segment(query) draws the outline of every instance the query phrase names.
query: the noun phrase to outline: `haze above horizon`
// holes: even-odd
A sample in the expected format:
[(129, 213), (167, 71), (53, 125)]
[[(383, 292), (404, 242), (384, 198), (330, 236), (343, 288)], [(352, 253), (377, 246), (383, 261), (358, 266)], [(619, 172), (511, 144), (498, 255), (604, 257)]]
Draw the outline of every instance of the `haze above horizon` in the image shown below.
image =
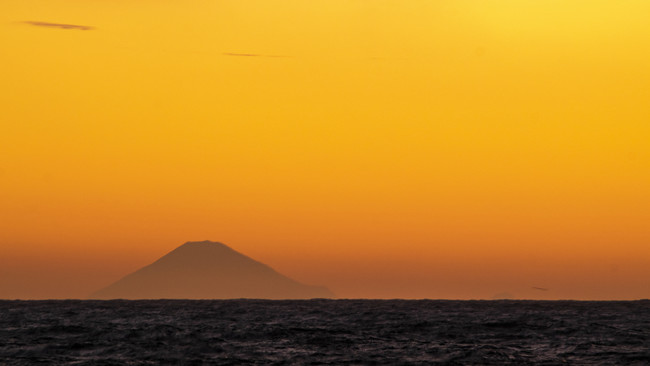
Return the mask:
[(223, 242), (301, 282), (325, 285), (342, 298), (437, 298), (634, 299), (650, 297), (650, 133), (648, 95), (650, 80), (650, 2), (639, 0), (544, 1), (298, 0), (202, 0), (192, 1), (5, 0), (0, 3), (0, 277), (0, 298), (80, 298), (151, 262), (184, 242), (206, 238)]

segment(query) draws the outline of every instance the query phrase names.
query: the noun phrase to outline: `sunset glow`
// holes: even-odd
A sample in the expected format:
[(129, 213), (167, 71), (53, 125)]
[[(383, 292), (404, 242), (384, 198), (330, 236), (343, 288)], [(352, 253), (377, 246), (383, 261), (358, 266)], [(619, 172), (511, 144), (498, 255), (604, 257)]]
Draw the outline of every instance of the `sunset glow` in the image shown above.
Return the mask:
[(222, 242), (303, 283), (328, 286), (338, 297), (431, 298), (640, 299), (650, 295), (650, 1), (418, 0), (161, 0), (2, 0), (0, 10), (0, 298), (81, 298), (159, 257), (187, 241), (208, 239)]

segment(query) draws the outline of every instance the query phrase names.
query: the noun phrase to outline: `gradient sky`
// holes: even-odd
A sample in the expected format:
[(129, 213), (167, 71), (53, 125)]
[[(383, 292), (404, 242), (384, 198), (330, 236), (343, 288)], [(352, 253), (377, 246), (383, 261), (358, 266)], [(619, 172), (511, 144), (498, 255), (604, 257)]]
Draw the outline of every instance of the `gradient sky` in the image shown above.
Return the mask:
[[(194, 0), (2, 0), (0, 12), (0, 298), (44, 298), (83, 297), (190, 240), (219, 240), (299, 281), (327, 286), (341, 297), (470, 298), (514, 297), (518, 298), (633, 299), (650, 297), (650, 2), (644, 0), (498, 0)], [(55, 24), (85, 26), (66, 29)]]

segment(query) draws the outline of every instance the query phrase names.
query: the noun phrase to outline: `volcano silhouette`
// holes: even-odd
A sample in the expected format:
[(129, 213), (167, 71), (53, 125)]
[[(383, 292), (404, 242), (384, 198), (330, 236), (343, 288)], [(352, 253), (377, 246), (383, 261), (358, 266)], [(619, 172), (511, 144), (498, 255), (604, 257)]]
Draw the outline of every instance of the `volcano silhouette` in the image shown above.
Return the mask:
[(204, 241), (202, 242), (187, 242), (151, 264), (92, 294), (90, 298), (101, 299), (230, 299), (237, 298), (282, 299), (330, 298), (334, 296), (327, 288), (301, 284), (277, 272), (265, 264), (258, 262), (218, 242)]

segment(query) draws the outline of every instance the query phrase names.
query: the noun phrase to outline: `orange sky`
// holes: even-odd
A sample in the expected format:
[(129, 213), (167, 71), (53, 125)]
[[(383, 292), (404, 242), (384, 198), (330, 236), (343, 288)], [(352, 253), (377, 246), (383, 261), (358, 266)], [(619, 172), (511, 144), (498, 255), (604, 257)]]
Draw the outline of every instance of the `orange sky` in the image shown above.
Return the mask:
[[(517, 298), (633, 299), (650, 297), (650, 29), (648, 1), (420, 0), (199, 0), (195, 1), (2, 0), (0, 8), (0, 298), (81, 297), (150, 262), (188, 240), (218, 240), (305, 283), (326, 285), (341, 297), (488, 298), (505, 293)], [(28, 24), (24, 21), (85, 25), (94, 30), (64, 29)]]

